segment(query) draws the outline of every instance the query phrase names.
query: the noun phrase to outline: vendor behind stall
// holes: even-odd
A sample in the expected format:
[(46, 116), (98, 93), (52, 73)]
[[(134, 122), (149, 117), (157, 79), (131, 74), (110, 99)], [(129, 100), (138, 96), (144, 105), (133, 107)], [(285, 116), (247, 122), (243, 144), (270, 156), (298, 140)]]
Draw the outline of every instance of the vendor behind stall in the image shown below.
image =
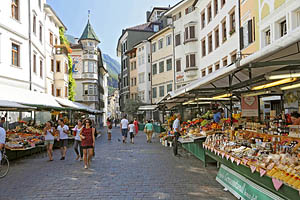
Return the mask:
[(222, 117), (223, 110), (221, 107), (220, 109), (216, 110), (213, 116), (213, 118), (214, 122), (219, 123)]
[(5, 117), (1, 117), (0, 123), (0, 127), (4, 128), (5, 121)]
[(295, 113), (294, 111), (291, 115), (292, 124), (295, 125), (300, 125), (300, 114), (299, 113), (295, 111)]

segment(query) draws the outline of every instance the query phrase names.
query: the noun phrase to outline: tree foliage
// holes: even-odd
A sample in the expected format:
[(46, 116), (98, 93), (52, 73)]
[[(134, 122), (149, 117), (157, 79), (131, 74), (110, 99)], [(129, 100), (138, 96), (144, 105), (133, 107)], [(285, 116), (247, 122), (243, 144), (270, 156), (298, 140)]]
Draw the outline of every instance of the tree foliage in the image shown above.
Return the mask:
[(137, 114), (138, 110), (139, 107), (143, 105), (143, 104), (140, 100), (136, 100), (130, 99), (126, 101), (124, 108), (124, 112), (129, 115), (132, 115), (133, 116)]

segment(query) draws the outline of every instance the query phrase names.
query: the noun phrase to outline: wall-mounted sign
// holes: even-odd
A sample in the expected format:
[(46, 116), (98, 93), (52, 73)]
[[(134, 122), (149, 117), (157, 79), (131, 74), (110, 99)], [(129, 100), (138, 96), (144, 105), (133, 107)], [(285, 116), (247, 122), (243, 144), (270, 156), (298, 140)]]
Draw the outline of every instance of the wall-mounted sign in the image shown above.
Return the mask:
[(241, 103), (242, 111), (242, 116), (245, 117), (257, 117), (258, 115), (258, 97), (256, 96), (252, 96), (248, 97), (244, 96), (243, 95)]

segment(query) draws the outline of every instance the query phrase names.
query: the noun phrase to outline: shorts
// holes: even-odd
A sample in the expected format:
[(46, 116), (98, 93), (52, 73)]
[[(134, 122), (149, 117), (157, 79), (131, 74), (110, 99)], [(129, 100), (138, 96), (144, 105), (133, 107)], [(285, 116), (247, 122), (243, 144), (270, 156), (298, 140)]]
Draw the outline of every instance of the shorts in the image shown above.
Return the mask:
[(68, 139), (60, 139), (59, 143), (60, 141), (60, 145), (58, 146), (63, 147), (67, 147), (68, 143)]
[(133, 137), (134, 139), (134, 133), (133, 132), (129, 132), (131, 140)]
[(84, 149), (93, 149), (95, 147), (91, 146), (81, 146), (83, 150)]
[(128, 130), (126, 129), (122, 129), (122, 136), (127, 137)]
[(46, 145), (50, 144), (54, 144), (54, 140), (45, 140), (44, 143)]

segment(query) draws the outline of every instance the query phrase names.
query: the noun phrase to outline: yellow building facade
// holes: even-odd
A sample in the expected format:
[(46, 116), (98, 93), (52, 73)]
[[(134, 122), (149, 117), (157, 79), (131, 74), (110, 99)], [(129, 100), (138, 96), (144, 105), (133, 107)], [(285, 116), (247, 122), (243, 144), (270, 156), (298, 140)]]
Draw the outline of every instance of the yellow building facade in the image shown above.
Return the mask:
[(130, 77), (129, 81), (130, 91), (130, 99), (134, 100), (138, 100), (138, 90), (137, 75), (138, 77), (137, 65), (136, 48), (133, 48), (132, 50), (128, 52), (129, 62)]

